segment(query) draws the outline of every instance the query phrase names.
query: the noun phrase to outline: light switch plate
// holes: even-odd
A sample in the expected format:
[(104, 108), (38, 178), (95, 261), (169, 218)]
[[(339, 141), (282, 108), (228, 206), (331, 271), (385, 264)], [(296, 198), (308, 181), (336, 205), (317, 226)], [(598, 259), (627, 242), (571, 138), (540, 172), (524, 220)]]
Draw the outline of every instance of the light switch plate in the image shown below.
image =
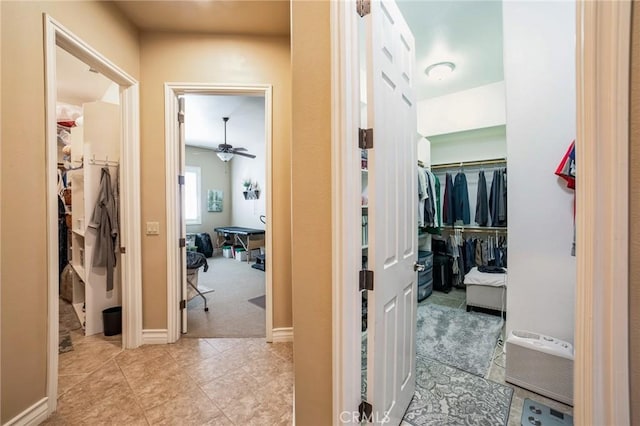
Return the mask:
[(147, 222), (146, 225), (146, 234), (149, 235), (159, 235), (159, 222)]

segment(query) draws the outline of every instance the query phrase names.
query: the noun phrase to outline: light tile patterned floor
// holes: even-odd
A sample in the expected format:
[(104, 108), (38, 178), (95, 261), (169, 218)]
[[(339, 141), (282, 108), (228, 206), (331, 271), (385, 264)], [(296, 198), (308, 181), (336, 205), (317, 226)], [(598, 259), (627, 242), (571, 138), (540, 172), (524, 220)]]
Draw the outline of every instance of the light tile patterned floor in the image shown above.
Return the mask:
[(121, 351), (119, 338), (91, 337), (86, 338), (77, 333), (72, 336), (75, 351), (60, 354), (58, 410), (44, 423), (58, 425), (93, 424), (146, 425), (292, 425), (293, 375), (292, 343), (267, 344), (262, 338), (240, 339), (197, 339), (183, 338), (172, 345), (146, 345), (133, 350)]
[[(492, 363), (486, 378), (495, 382), (503, 384), (514, 389), (509, 415), (508, 426), (520, 426), (520, 422), (524, 399), (527, 398), (534, 400), (567, 414), (572, 414), (572, 407), (553, 400), (506, 382), (505, 381), (505, 355), (501, 345), (497, 345), (495, 349)], [(437, 304), (460, 309), (466, 309), (466, 291), (463, 289), (454, 288), (448, 293), (434, 291), (431, 296), (424, 300), (421, 304)], [(503, 332), (502, 340), (504, 340), (504, 327)]]

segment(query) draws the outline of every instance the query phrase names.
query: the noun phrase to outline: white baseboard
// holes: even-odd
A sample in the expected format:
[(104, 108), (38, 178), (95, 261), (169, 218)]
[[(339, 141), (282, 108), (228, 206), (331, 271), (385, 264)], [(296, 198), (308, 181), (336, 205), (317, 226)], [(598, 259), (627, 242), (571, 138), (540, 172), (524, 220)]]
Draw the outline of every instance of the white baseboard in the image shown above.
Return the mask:
[(168, 344), (168, 329), (142, 329), (142, 344)]
[(48, 398), (45, 397), (6, 423), (5, 426), (26, 426), (37, 425), (43, 422), (48, 416)]
[(284, 342), (293, 342), (293, 327), (285, 327), (281, 328), (274, 328), (272, 331), (272, 338), (273, 343)]

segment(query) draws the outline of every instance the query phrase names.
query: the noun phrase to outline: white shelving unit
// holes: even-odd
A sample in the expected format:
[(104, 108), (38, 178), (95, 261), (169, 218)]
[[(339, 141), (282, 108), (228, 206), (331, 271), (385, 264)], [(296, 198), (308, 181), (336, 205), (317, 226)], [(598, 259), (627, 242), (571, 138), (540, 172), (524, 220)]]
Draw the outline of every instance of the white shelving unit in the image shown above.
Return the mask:
[[(74, 170), (69, 172), (72, 195), (71, 258), (70, 262), (75, 272), (72, 305), (85, 331), (85, 335), (103, 333), (102, 311), (107, 308), (120, 305), (121, 299), (119, 267), (114, 272), (114, 290), (106, 291), (106, 267), (92, 267), (92, 261), (96, 238), (96, 230), (88, 227), (98, 196), (101, 172), (107, 158), (109, 164), (118, 165), (120, 146), (120, 106), (104, 102), (91, 102), (83, 105), (84, 126), (71, 129), (71, 163)], [(117, 167), (109, 167), (113, 183)]]

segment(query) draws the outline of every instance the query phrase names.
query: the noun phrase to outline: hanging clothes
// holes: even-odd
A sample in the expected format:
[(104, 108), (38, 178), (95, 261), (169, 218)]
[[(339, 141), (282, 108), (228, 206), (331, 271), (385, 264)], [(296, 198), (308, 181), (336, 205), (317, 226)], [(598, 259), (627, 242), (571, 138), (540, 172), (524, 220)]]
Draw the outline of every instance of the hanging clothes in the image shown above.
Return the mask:
[(454, 202), (454, 222), (460, 220), (464, 224), (470, 224), (470, 212), (468, 190), (466, 176), (463, 172), (459, 172), (455, 177), (453, 194)]
[(97, 201), (88, 227), (94, 228), (97, 232), (95, 244), (95, 248), (92, 262), (94, 267), (106, 267), (106, 290), (109, 291), (113, 290), (113, 272), (116, 265), (115, 244), (118, 234), (117, 211), (112, 190), (111, 179), (108, 167), (103, 167), (101, 170), (100, 186)]
[(445, 178), (445, 189), (444, 194), (443, 207), (442, 220), (445, 225), (453, 225), (454, 221), (454, 211), (453, 182), (451, 174), (446, 173)]
[(494, 170), (489, 200), (489, 207), (491, 218), (491, 222), (492, 226), (507, 226), (507, 196), (506, 173), (506, 169)]
[(425, 207), (425, 201), (428, 199), (426, 174), (424, 173), (424, 169), (418, 166), (418, 227), (425, 227), (424, 213)]
[(489, 221), (489, 209), (487, 189), (487, 185), (484, 171), (480, 170), (478, 177), (478, 188), (476, 202), (475, 222), (480, 226), (487, 226)]

